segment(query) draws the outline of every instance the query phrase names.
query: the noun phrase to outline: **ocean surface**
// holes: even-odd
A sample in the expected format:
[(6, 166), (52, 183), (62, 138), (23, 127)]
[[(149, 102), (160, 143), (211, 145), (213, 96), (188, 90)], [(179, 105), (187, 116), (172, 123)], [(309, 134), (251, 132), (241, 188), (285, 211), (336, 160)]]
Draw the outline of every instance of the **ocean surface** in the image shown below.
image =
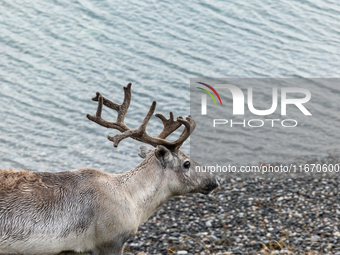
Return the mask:
[[(113, 101), (120, 103), (123, 98), (123, 86), (132, 81), (132, 101), (125, 122), (132, 128), (138, 127), (154, 99), (158, 102), (156, 111), (167, 115), (170, 110), (177, 116), (187, 116), (190, 111), (190, 78), (279, 78), (298, 77), (319, 78), (340, 77), (340, 4), (335, 1), (316, 0), (310, 1), (279, 1), (257, 0), (249, 2), (232, 1), (154, 1), (56, 0), (52, 1), (2, 0), (0, 4), (0, 168), (27, 169), (37, 171), (62, 171), (77, 168), (89, 167), (108, 172), (122, 173), (132, 168), (142, 161), (137, 154), (140, 143), (131, 139), (123, 140), (117, 149), (106, 137), (117, 132), (97, 125), (86, 118), (87, 113), (95, 115), (97, 104), (91, 101), (97, 91)], [(319, 144), (311, 142), (303, 144), (303, 150), (294, 144), (281, 153), (279, 148), (271, 155), (261, 155), (257, 148), (266, 147), (259, 131), (257, 145), (249, 146), (242, 132), (235, 133), (231, 142), (225, 139), (228, 156), (232, 164), (244, 164), (253, 162), (273, 160), (274, 154), (276, 161), (293, 161), (297, 158), (307, 156), (308, 146), (314, 151), (317, 145), (320, 156), (335, 150), (339, 141), (340, 90), (336, 85), (320, 87), (314, 93), (320, 93), (328, 99), (313, 104), (313, 109), (319, 110), (333, 128), (327, 129), (330, 142)], [(163, 128), (161, 123), (155, 116), (150, 122), (147, 130), (151, 135), (155, 135)], [(116, 114), (113, 110), (104, 109), (103, 118), (114, 122)], [(307, 132), (319, 131), (317, 121), (310, 121)], [(187, 142), (182, 149), (189, 154), (189, 146)]]

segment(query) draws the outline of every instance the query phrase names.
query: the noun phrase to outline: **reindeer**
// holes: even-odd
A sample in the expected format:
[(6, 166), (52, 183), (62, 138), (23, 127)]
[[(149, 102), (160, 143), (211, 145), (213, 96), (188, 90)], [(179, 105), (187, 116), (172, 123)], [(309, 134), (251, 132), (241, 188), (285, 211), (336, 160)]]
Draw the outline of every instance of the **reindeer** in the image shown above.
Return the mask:
[[(107, 137), (117, 147), (122, 140), (129, 137), (152, 146), (141, 145), (139, 154), (144, 160), (140, 165), (123, 174), (117, 174), (105, 173), (95, 169), (87, 168), (53, 173), (10, 170), (0, 170), (0, 254), (45, 255), (58, 254), (65, 251), (82, 252), (88, 252), (94, 255), (115, 255), (122, 254), (125, 242), (136, 233), (139, 225), (146, 220), (171, 197), (192, 193), (208, 194), (218, 187), (218, 181), (212, 173), (195, 172), (195, 167), (199, 164), (189, 158), (180, 150), (181, 146), (194, 130), (196, 125), (194, 120), (189, 116), (185, 119), (178, 117), (175, 121), (172, 111), (168, 120), (163, 114), (155, 114), (163, 122), (164, 128), (157, 137), (150, 137), (146, 132), (146, 127), (156, 108), (156, 102), (154, 101), (138, 129), (131, 130), (124, 122), (131, 99), (131, 82), (124, 89), (124, 102), (119, 105), (107, 99), (97, 92), (96, 96), (92, 100), (98, 102), (96, 116), (87, 115), (88, 119), (106, 128), (116, 129), (122, 133)], [(108, 122), (101, 117), (103, 105), (118, 112), (116, 122)], [(175, 142), (164, 140), (182, 125), (184, 126), (183, 132)]]

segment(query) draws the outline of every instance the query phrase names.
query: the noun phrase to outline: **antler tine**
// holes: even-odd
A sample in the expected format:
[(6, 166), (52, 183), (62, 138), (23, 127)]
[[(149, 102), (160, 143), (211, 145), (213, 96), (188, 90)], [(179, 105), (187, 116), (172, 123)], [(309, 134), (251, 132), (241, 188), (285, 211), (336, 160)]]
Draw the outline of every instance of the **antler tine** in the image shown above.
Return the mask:
[(114, 110), (118, 111), (119, 109), (119, 104), (117, 104), (109, 100), (104, 97), (98, 92), (96, 92), (96, 97), (94, 97), (93, 96), (92, 101), (99, 101), (99, 97), (102, 96), (103, 98), (103, 104), (108, 107)]
[(118, 147), (119, 143), (124, 139), (130, 137), (137, 140), (153, 145), (155, 144), (150, 143), (148, 137), (149, 137), (146, 133), (146, 127), (154, 112), (156, 107), (156, 101), (153, 101), (153, 102), (147, 114), (144, 118), (139, 128), (132, 130), (128, 130), (120, 134), (118, 134), (112, 137), (113, 136), (108, 136), (108, 139), (113, 142), (114, 142), (114, 147)]
[(123, 123), (129, 107), (131, 100), (131, 83), (127, 83), (129, 84), (125, 87), (123, 87), (124, 91), (124, 100), (122, 104), (120, 105), (109, 100), (104, 97), (98, 92), (96, 92), (96, 97), (94, 97), (93, 96), (92, 101), (99, 101), (99, 97), (102, 96), (103, 98), (103, 104), (109, 108), (110, 108), (117, 111), (118, 112), (117, 121), (115, 122), (122, 123)]
[(190, 114), (185, 120), (181, 117), (178, 117), (177, 120), (179, 122), (185, 126), (182, 133), (178, 139), (174, 142), (175, 146), (175, 149), (178, 149), (191, 134), (194, 130), (196, 127), (196, 122), (192, 118)]
[[(196, 124), (189, 114), (185, 121), (182, 117), (178, 117), (176, 121), (172, 112), (170, 112), (170, 116), (168, 120), (163, 114), (155, 114), (163, 123), (164, 127), (161, 133), (156, 137), (149, 136), (146, 132), (146, 128), (151, 118), (155, 111), (156, 105), (156, 101), (153, 101), (148, 112), (144, 118), (141, 124), (138, 128), (133, 130), (126, 126), (124, 122), (131, 100), (131, 82), (124, 89), (124, 102), (120, 105), (115, 103), (105, 98), (98, 92), (96, 93), (96, 97), (92, 98), (93, 101), (98, 101), (98, 105), (96, 115), (95, 117), (87, 114), (87, 118), (96, 123), (102, 126), (119, 130), (121, 133), (114, 136), (108, 136), (108, 139), (113, 142), (116, 148), (122, 140), (129, 137), (142, 142), (149, 144), (153, 146), (162, 145), (172, 150), (177, 150), (190, 135), (195, 128)], [(118, 112), (117, 118), (116, 122), (109, 122), (101, 118), (103, 105), (115, 110)], [(179, 128), (183, 124), (185, 127), (180, 137), (176, 141), (172, 142), (165, 140), (170, 134)]]
[[(131, 129), (129, 127), (125, 125), (124, 121), (131, 99), (131, 83), (130, 83), (125, 87), (124, 88), (124, 100), (122, 104), (120, 105), (109, 100), (104, 97), (98, 92), (96, 93), (96, 97), (91, 98), (94, 101), (98, 101), (98, 105), (96, 115), (96, 117), (92, 116), (89, 114), (87, 114), (87, 118), (92, 121), (98, 124), (107, 128), (111, 128), (116, 129), (122, 132), (126, 131)], [(103, 119), (102, 118), (101, 116), (103, 104), (108, 107), (112, 109), (117, 111), (117, 113), (118, 113), (116, 122), (109, 122)]]
[(124, 120), (128, 110), (131, 100), (131, 83), (127, 83), (129, 84), (125, 87), (123, 87), (124, 91), (124, 100), (122, 104), (120, 105), (119, 106), (119, 110), (117, 118), (117, 122), (120, 123), (124, 123)]
[(181, 117), (177, 117), (177, 122), (181, 125), (183, 124), (185, 127), (182, 133), (179, 138), (175, 142), (171, 142), (159, 137), (152, 137), (147, 134), (145, 129), (154, 111), (156, 106), (156, 102), (154, 101), (150, 108), (148, 113), (145, 117), (141, 125), (138, 129), (126, 131), (120, 134), (118, 134), (112, 137), (108, 135), (108, 139), (114, 142), (114, 146), (117, 147), (122, 140), (126, 138), (130, 137), (134, 139), (151, 145), (156, 147), (158, 145), (163, 145), (168, 148), (172, 150), (176, 150), (180, 148), (183, 143), (190, 135), (194, 130), (196, 126), (196, 122), (192, 119), (190, 115), (185, 120)]
[(160, 138), (164, 139), (167, 137), (181, 126), (181, 123), (176, 120), (174, 120), (174, 116), (172, 112), (170, 112), (170, 116), (168, 120), (163, 114), (160, 114), (158, 113), (154, 115), (159, 118), (162, 122), (164, 127), (162, 131), (157, 137)]

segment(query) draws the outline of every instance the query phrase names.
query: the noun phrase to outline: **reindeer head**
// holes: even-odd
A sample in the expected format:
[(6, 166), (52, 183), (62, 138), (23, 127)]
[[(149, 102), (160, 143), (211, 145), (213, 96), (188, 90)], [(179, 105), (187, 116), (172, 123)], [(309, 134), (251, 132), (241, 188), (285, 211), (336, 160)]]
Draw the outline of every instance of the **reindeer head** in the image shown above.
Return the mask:
[[(196, 126), (196, 122), (192, 119), (190, 115), (184, 120), (181, 116), (174, 120), (174, 115), (170, 111), (170, 116), (168, 120), (163, 114), (155, 114), (162, 122), (164, 127), (160, 134), (156, 137), (149, 136), (146, 132), (146, 127), (156, 108), (156, 101), (153, 102), (147, 114), (144, 118), (141, 125), (136, 129), (130, 129), (124, 122), (125, 117), (131, 101), (131, 82), (124, 89), (124, 100), (122, 104), (117, 104), (105, 98), (98, 91), (95, 97), (91, 99), (98, 102), (98, 106), (96, 116), (87, 115), (88, 119), (100, 125), (105, 127), (119, 130), (121, 133), (114, 136), (108, 136), (108, 139), (113, 142), (116, 148), (122, 140), (129, 137), (155, 147), (155, 148), (143, 145), (141, 146), (139, 155), (143, 158), (155, 157), (158, 163), (157, 167), (161, 167), (168, 181), (168, 187), (173, 195), (180, 195), (190, 193), (197, 193), (208, 194), (218, 187), (218, 182), (216, 177), (212, 174), (208, 172), (196, 172), (195, 167), (200, 165), (188, 157), (179, 149), (184, 142), (194, 130)], [(116, 122), (108, 122), (101, 117), (102, 109), (104, 105), (118, 112)], [(182, 125), (184, 125), (183, 132), (176, 141), (172, 142), (165, 140), (169, 135), (178, 129)]]

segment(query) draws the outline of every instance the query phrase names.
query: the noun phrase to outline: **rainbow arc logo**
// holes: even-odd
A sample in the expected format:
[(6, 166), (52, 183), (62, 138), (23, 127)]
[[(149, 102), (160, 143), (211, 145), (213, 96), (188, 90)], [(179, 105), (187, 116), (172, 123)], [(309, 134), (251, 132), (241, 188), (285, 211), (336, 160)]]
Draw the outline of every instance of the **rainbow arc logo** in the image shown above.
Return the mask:
[[(211, 86), (207, 84), (201, 82), (197, 82), (197, 83), (205, 86), (211, 90), (218, 98), (221, 105), (222, 107), (222, 102), (220, 97), (216, 90)], [(217, 104), (217, 103), (214, 97), (211, 92), (206, 89), (199, 87), (197, 87), (197, 88), (206, 92), (213, 100), (215, 104), (216, 106)]]

